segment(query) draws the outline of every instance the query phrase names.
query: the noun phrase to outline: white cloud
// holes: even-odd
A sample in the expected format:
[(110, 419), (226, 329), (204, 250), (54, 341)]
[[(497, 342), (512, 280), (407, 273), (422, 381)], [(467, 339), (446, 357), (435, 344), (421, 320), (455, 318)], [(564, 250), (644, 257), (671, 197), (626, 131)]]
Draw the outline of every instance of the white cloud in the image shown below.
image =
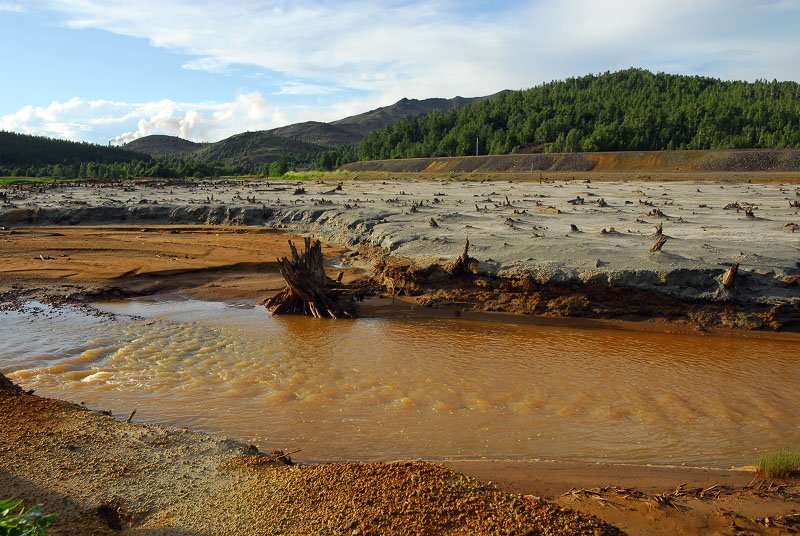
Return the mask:
[(188, 61), (182, 65), (183, 68), (189, 70), (197, 70), (220, 74), (229, 72), (229, 65), (213, 57), (203, 57)]
[(20, 3), (14, 2), (0, 2), (0, 12), (6, 12), (21, 13), (26, 12), (24, 8)]
[(287, 82), (282, 84), (277, 94), (288, 95), (320, 95), (331, 94), (337, 92), (337, 88), (322, 85), (297, 82)]
[[(216, 141), (241, 132), (267, 129), (311, 119), (330, 121), (362, 111), (364, 101), (344, 102), (331, 107), (322, 114), (315, 108), (307, 106), (278, 106), (269, 102), (258, 92), (238, 94), (232, 101), (190, 103), (165, 100), (140, 103), (131, 103), (103, 100), (86, 101), (75, 97), (64, 102), (53, 102), (47, 106), (27, 105), (15, 112), (0, 117), (0, 130), (4, 130), (76, 140), (93, 139), (98, 142), (119, 144), (152, 134), (168, 134), (194, 141)], [(109, 133), (104, 138), (100, 133)]]
[[(800, 79), (800, 57), (791, 62), (774, 59), (775, 46), (798, 53), (797, 28), (776, 33), (776, 24), (797, 4), (796, 0), (672, 0), (585, 0), (498, 2), (475, 10), (453, 0), (376, 2), (364, 0), (346, 0), (335, 2), (278, 0), (226, 2), (204, 0), (38, 0), (45, 5), (64, 14), (71, 28), (93, 28), (148, 39), (152, 45), (199, 57), (184, 64), (186, 68), (217, 70), (229, 65), (242, 64), (276, 71), (291, 79), (323, 81), (326, 86), (357, 89), (384, 95), (384, 104), (396, 98), (487, 94), (505, 88), (519, 88), (572, 75), (636, 66), (682, 65), (687, 72), (698, 72), (728, 50), (745, 48), (753, 57), (719, 63), (711, 74), (723, 78), (744, 73), (751, 79), (774, 75), (783, 79)], [(287, 83), (280, 92), (300, 94), (304, 88)]]

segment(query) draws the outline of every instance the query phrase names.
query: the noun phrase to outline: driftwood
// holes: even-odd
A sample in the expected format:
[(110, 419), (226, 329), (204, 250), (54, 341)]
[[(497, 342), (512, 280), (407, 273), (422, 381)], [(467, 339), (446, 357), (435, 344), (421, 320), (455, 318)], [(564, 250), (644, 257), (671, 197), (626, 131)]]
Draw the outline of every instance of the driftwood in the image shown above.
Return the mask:
[(783, 280), (784, 283), (789, 284), (796, 283), (794, 282), (800, 281), (800, 274), (795, 274), (785, 277)]
[(289, 244), (291, 251), (291, 259), (284, 257), (278, 260), (279, 271), (287, 283), (287, 287), (277, 295), (266, 300), (264, 304), (272, 314), (296, 314), (313, 316), (317, 318), (356, 318), (355, 300), (357, 291), (327, 277), (324, 271), (321, 244), (317, 239), (312, 243), (310, 238), (304, 238), (304, 251), (300, 255), (290, 239)]

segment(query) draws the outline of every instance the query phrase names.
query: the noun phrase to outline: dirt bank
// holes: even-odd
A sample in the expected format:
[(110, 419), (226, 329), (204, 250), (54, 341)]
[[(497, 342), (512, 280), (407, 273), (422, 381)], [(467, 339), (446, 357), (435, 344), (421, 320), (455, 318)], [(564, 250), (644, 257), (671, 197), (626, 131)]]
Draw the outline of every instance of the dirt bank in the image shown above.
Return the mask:
[(191, 431), (117, 421), (110, 416), (72, 404), (22, 393), (0, 374), (0, 485), (3, 495), (25, 498), (27, 504), (42, 503), (45, 511), (59, 513), (60, 521), (49, 530), (48, 534), (150, 534), (484, 534), (488, 533), (545, 534), (619, 534), (617, 530), (590, 516), (567, 510), (533, 497), (510, 494), (437, 465), (420, 462), (361, 464), (288, 465), (241, 443)]
[[(262, 227), (182, 226), (138, 226), (23, 227), (0, 232), (0, 298), (7, 303), (35, 299), (49, 303), (76, 302), (102, 298), (147, 295), (169, 292), (178, 292), (203, 298), (228, 300), (243, 299), (260, 301), (283, 288), (284, 282), (277, 269), (276, 258), (289, 254), (288, 239), (303, 242), (296, 237)], [(329, 263), (338, 263), (348, 279), (362, 277), (364, 269), (342, 259), (343, 249), (326, 246), (323, 251)]]
[(638, 173), (642, 174), (729, 172), (781, 172), (800, 173), (800, 149), (753, 149), (747, 150), (646, 151), (579, 153), (525, 154), (402, 159), (356, 162), (344, 165), (343, 169), (351, 172), (430, 173), (504, 173), (511, 174), (545, 172)]
[(613, 523), (632, 536), (658, 536), (710, 534), (791, 534), (800, 531), (800, 517), (796, 514), (800, 501), (800, 482), (796, 480), (774, 482), (762, 480), (747, 470), (723, 470), (677, 467), (620, 465), (536, 461), (464, 461), (444, 464), (454, 470), (479, 479), (491, 480), (503, 491), (531, 494), (542, 497), (562, 506), (593, 514)]
[[(707, 327), (796, 330), (800, 327), (799, 264), (800, 189), (783, 184), (623, 181), (556, 181), (542, 182), (425, 180), (401, 179), (305, 183), (250, 181), (157, 182), (11, 189), (7, 194), (8, 203), (0, 209), (0, 225), (13, 230), (32, 225), (93, 225), (113, 223), (139, 227), (159, 224), (250, 225), (310, 234), (366, 254), (376, 261), (388, 256), (377, 276), (390, 288), (415, 296), (423, 303), (539, 315), (637, 319), (656, 318), (687, 321)], [(467, 238), (471, 242), (470, 255), (475, 261), (461, 279), (443, 278), (440, 268), (459, 256)], [(737, 273), (727, 276), (734, 264)]]

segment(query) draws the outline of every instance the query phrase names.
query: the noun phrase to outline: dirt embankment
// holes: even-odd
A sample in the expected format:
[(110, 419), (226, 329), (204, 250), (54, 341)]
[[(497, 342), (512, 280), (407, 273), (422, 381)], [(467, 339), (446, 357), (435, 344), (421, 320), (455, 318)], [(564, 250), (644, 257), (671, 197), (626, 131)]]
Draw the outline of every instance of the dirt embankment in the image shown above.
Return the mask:
[(345, 165), (343, 169), (354, 172), (380, 171), (395, 173), (407, 172), (426, 173), (482, 173), (505, 172), (509, 173), (552, 172), (645, 173), (695, 172), (800, 172), (800, 149), (754, 149), (747, 150), (648, 151), (496, 155), (465, 157), (420, 158), (356, 162)]
[[(750, 300), (694, 298), (616, 283), (602, 277), (586, 281), (540, 281), (529, 275), (499, 276), (483, 269), (478, 261), (471, 259), (464, 269), (454, 272), (454, 262), (420, 265), (408, 259), (385, 257), (376, 267), (377, 278), (395, 295), (409, 297), (424, 306), (454, 311), (457, 315), (467, 311), (498, 312), (556, 318), (574, 318), (636, 322), (651, 320), (674, 322), (696, 329), (770, 330), (800, 332), (800, 305), (796, 302), (762, 303)], [(740, 279), (733, 288), (727, 289), (720, 284), (718, 274), (710, 272), (703, 274), (686, 273), (682, 285), (695, 287), (699, 294), (746, 293), (746, 287), (754, 287), (754, 282)]]
[(28, 505), (42, 503), (45, 511), (58, 513), (60, 519), (47, 533), (53, 535), (114, 534), (123, 531), (128, 534), (433, 534), (621, 534), (618, 530), (591, 516), (564, 509), (535, 497), (499, 492), (495, 486), (474, 480), (441, 466), (418, 462), (358, 464), (289, 465), (280, 453), (264, 454), (245, 444), (187, 430), (117, 421), (112, 416), (73, 404), (20, 392), (0, 373), (0, 489), (4, 496), (23, 497)]
[[(118, 226), (24, 227), (0, 232), (0, 301), (13, 304), (32, 299), (53, 303), (75, 303), (93, 299), (148, 295), (175, 291), (204, 298), (263, 300), (284, 287), (285, 283), (278, 270), (276, 259), (289, 254), (288, 240), (299, 238), (263, 227), (161, 226)], [(324, 253), (330, 262), (344, 263), (345, 281), (363, 277), (364, 269), (341, 259), (344, 249), (325, 246)]]
[[(10, 189), (0, 213), (0, 255), (17, 256), (18, 268), (7, 267), (4, 281), (25, 277), (26, 269), (74, 284), (84, 271), (110, 276), (141, 293), (169, 290), (202, 279), (208, 291), (225, 270), (254, 273), (274, 271), (274, 257), (258, 246), (265, 235), (237, 238), (240, 226), (256, 226), (315, 236), (351, 249), (336, 265), (345, 266), (356, 257), (379, 261), (377, 276), (390, 292), (413, 296), (424, 304), (537, 315), (639, 320), (647, 318), (688, 321), (706, 327), (800, 330), (800, 265), (797, 260), (800, 189), (795, 185), (749, 182), (615, 180), (477, 181), (400, 179), (326, 182), (209, 181), (141, 184), (56, 186)], [(76, 244), (64, 230), (50, 229), (51, 238), (37, 235), (38, 226), (109, 225), (128, 225), (127, 244), (111, 248), (101, 245), (114, 234), (109, 231), (85, 234), (86, 243)], [(458, 256), (467, 238), (471, 244), (470, 256), (477, 261), (455, 278), (442, 268)], [(164, 225), (203, 225), (198, 231), (176, 228), (167, 240), (135, 230)], [(103, 257), (121, 258), (136, 250), (131, 244), (141, 248), (124, 270), (105, 267)], [(215, 233), (223, 236), (216, 245), (208, 241)], [(15, 245), (27, 235), (27, 245)]]

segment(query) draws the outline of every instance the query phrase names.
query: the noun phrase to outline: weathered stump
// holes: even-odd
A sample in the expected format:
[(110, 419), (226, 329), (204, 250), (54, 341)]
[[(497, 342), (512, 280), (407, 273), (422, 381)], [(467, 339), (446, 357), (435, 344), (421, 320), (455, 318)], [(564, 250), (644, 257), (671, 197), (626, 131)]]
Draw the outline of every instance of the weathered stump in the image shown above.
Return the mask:
[(451, 276), (452, 277), (458, 277), (471, 274), (470, 267), (471, 259), (469, 255), (469, 241), (467, 238), (464, 249), (460, 257), (450, 265), (447, 269)]
[(655, 243), (651, 248), (650, 251), (652, 252), (656, 252), (661, 251), (661, 250), (668, 239), (668, 237), (664, 235), (660, 235)]
[(286, 288), (275, 296), (266, 300), (263, 305), (273, 314), (296, 314), (313, 316), (317, 318), (356, 318), (355, 291), (327, 277), (324, 270), (320, 240), (316, 240), (312, 243), (310, 238), (305, 237), (304, 242), (304, 251), (300, 255), (291, 239), (289, 243), (291, 251), (291, 259), (284, 257), (277, 260), (279, 269), (287, 284)]
[(722, 280), (722, 287), (726, 288), (731, 286), (738, 271), (739, 263), (733, 263), (725, 273)]

